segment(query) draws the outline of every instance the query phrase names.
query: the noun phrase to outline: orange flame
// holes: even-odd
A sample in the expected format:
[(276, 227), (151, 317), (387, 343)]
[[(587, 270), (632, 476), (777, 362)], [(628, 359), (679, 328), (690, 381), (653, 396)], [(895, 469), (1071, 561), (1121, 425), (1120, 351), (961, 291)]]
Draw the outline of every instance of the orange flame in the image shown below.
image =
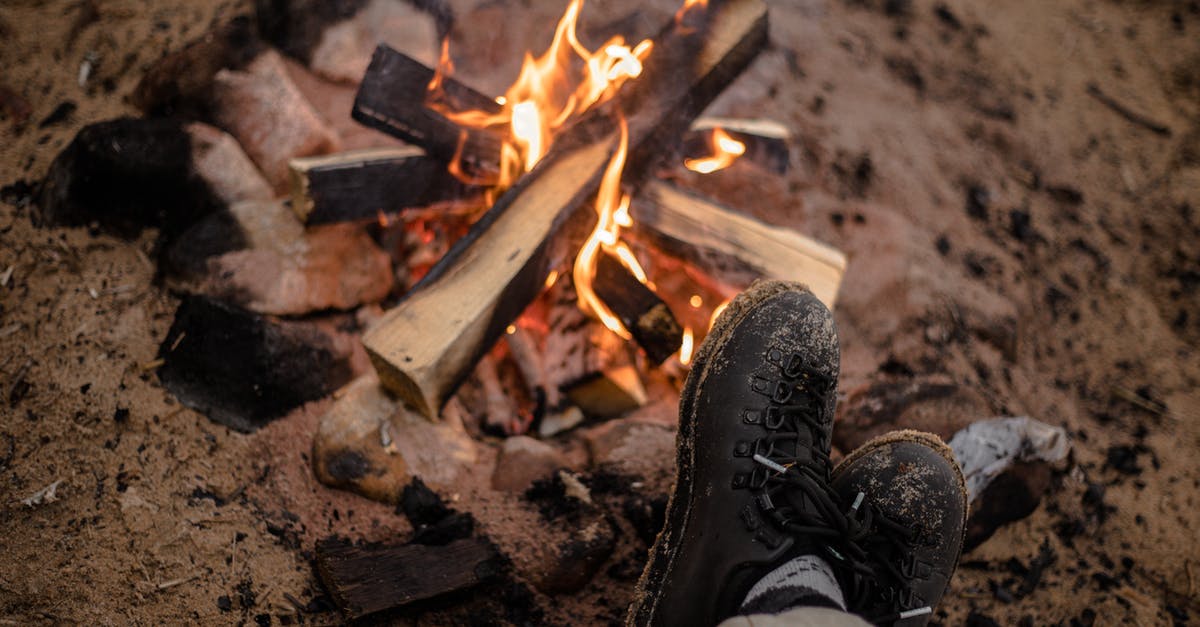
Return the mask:
[[(442, 90), (444, 79), (454, 71), (447, 45), (443, 42), (442, 56), (429, 87), (428, 106), (462, 126), (477, 129), (507, 126), (509, 137), (502, 143), (499, 175), (492, 182), (499, 191), (510, 186), (522, 174), (532, 169), (549, 150), (555, 132), (586, 111), (611, 99), (624, 82), (641, 74), (643, 61), (652, 50), (652, 41), (645, 40), (630, 49), (622, 36), (614, 36), (595, 51), (588, 50), (578, 39), (575, 29), (584, 0), (572, 0), (557, 25), (550, 46), (537, 58), (526, 52), (519, 75), (503, 96), (495, 99), (501, 107), (496, 114), (478, 110), (454, 111), (444, 100)], [(469, 182), (478, 183), (465, 173), (459, 153), (452, 164), (450, 172)]]
[(595, 204), (598, 220), (595, 228), (581, 248), (575, 262), (572, 275), (581, 308), (594, 314), (608, 328), (623, 339), (631, 339), (631, 335), (619, 319), (595, 293), (592, 287), (595, 275), (598, 255), (603, 252), (615, 255), (625, 268), (641, 282), (646, 283), (646, 274), (627, 245), (620, 240), (621, 229), (632, 224), (629, 214), (630, 196), (621, 192), (620, 180), (628, 150), (628, 128), (624, 117), (619, 117), (620, 137), (618, 146), (603, 175)]
[(726, 168), (745, 152), (746, 148), (745, 144), (733, 138), (720, 128), (713, 128), (710, 144), (713, 150), (713, 156), (696, 159), (685, 159), (684, 165), (690, 170), (705, 174)]

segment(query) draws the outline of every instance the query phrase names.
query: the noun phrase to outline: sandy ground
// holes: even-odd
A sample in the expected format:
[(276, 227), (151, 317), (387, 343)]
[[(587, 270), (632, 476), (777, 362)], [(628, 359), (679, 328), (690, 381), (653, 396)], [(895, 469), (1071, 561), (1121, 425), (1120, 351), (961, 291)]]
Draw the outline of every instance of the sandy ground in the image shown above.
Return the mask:
[[(797, 228), (845, 250), (851, 259), (837, 314), (843, 340), (844, 394), (878, 380), (936, 375), (979, 391), (989, 415), (1028, 415), (1069, 428), (1076, 446), (1068, 470), (1055, 476), (1039, 509), (968, 553), (938, 616), (945, 624), (1165, 624), (1193, 622), (1200, 613), (1200, 507), (1200, 391), (1200, 6), (1196, 2), (1018, 1), (997, 5), (973, 0), (796, 0), (772, 4), (772, 46), (713, 109), (722, 114), (775, 117), (798, 132), (797, 165), (786, 178), (755, 184), (745, 168), (697, 185), (774, 222)], [(391, 508), (317, 485), (308, 469), (307, 452), (321, 402), (249, 437), (233, 433), (176, 404), (148, 369), (178, 301), (152, 282), (151, 233), (132, 243), (76, 229), (35, 229), (22, 194), (82, 125), (132, 112), (125, 99), (149, 63), (247, 6), (239, 1), (102, 1), (97, 19), (80, 20), (87, 2), (14, 0), (0, 5), (0, 186), (0, 402), (0, 622), (7, 624), (139, 624), (295, 621), (299, 605), (307, 622), (337, 622), (324, 608), (309, 564), (314, 541), (332, 531), (368, 540), (396, 537), (409, 527)], [(631, 591), (629, 579), (604, 575), (576, 597), (534, 597), (546, 623), (591, 623), (617, 618)], [(527, 3), (509, 2), (485, 9), (514, 30)], [(1098, 92), (1154, 123), (1136, 124), (1103, 103)], [(21, 502), (56, 481), (56, 500), (32, 507)], [(87, 59), (94, 66), (82, 87), (79, 66)], [(989, 331), (1014, 320), (1012, 334)]]

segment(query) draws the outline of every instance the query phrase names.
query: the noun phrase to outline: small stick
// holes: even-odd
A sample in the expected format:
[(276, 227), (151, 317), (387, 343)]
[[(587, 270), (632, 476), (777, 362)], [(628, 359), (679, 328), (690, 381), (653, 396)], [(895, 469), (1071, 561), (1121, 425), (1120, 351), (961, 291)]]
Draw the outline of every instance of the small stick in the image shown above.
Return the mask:
[(1170, 128), (1130, 109), (1106, 94), (1094, 83), (1088, 83), (1087, 88), (1087, 93), (1100, 102), (1133, 124), (1141, 126), (1159, 135), (1166, 137), (1171, 136), (1172, 132)]
[(196, 573), (184, 578), (180, 578), (157, 584), (156, 588), (161, 591), (184, 584), (199, 578), (200, 574)]

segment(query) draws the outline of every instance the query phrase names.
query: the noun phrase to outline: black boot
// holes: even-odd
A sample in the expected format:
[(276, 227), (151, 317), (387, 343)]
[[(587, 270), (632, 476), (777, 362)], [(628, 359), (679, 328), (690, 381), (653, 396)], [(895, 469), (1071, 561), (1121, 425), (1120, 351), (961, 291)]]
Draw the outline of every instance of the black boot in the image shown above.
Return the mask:
[(765, 574), (797, 554), (819, 554), (830, 560), (823, 543), (841, 538), (847, 530), (836, 528), (830, 519), (845, 520), (829, 488), (829, 455), (839, 357), (835, 324), (829, 311), (802, 285), (778, 281), (759, 281), (733, 301), (701, 345), (682, 395), (677, 450), (677, 482), (668, 508), (665, 528), (655, 543), (627, 619), (631, 625), (712, 625), (736, 613), (748, 590)]
[(833, 472), (833, 489), (848, 508), (851, 531), (839, 562), (831, 562), (838, 573), (849, 611), (878, 624), (913, 626), (926, 624), (946, 590), (961, 553), (968, 497), (963, 477), (951, 450), (935, 435), (913, 431), (899, 431), (876, 438), (850, 454)]

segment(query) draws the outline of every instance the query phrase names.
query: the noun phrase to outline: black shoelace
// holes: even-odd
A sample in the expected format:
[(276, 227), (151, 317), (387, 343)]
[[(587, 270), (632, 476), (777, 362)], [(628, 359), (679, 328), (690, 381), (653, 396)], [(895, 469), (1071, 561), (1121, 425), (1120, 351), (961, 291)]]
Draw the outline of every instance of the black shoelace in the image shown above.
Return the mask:
[[(861, 492), (852, 504), (843, 503), (830, 486), (831, 459), (821, 451), (826, 445), (821, 415), (832, 392), (831, 377), (804, 363), (792, 363), (787, 374), (794, 388), (786, 396), (787, 404), (772, 404), (767, 411), (775, 420), (772, 434), (760, 440), (753, 456), (754, 461), (773, 472), (765, 477), (756, 496), (759, 509), (782, 530), (797, 538), (812, 542), (825, 552), (842, 586), (848, 608), (870, 608), (879, 614), (867, 617), (870, 622), (884, 624), (932, 612), (930, 607), (908, 607), (907, 601), (913, 598), (898, 564), (899, 558), (911, 550), (914, 532), (884, 516)], [(814, 445), (801, 456), (797, 445), (802, 440), (802, 429)], [(789, 443), (792, 453), (785, 452)]]

